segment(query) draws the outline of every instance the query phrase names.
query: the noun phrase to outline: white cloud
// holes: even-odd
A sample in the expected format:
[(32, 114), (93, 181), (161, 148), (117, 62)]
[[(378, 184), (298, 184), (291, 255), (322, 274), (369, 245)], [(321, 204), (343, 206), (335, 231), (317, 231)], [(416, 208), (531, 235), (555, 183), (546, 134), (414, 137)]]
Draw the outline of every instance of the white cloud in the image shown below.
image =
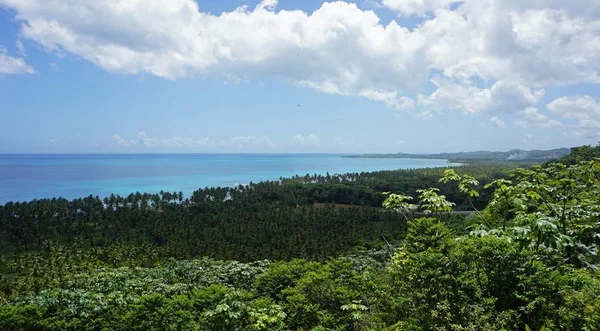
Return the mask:
[(433, 112), (430, 110), (421, 110), (418, 114), (417, 112), (417, 117), (424, 121), (433, 118)]
[(565, 134), (568, 138), (572, 138), (585, 140), (589, 141), (596, 142), (600, 141), (600, 120), (586, 119), (581, 119), (577, 123), (572, 130), (565, 132)]
[(298, 134), (292, 137), (292, 142), (295, 144), (305, 146), (319, 146), (321, 143), (320, 139), (316, 136), (312, 134), (304, 135)]
[(196, 139), (177, 136), (162, 139), (150, 137), (147, 135), (145, 131), (142, 131), (137, 134), (137, 138), (143, 146), (151, 148), (160, 147), (189, 147), (200, 146), (215, 145), (218, 143), (206, 138)]
[(575, 123), (569, 126), (572, 129), (566, 135), (580, 139), (593, 140), (600, 138), (600, 104), (592, 97), (588, 95), (578, 96), (565, 96), (555, 99), (547, 105), (548, 110), (567, 119), (575, 120)]
[(129, 147), (134, 146), (137, 144), (135, 140), (130, 140), (128, 141), (124, 139), (119, 135), (118, 134), (114, 134), (112, 137), (112, 138), (115, 142), (121, 146), (125, 147)]
[(190, 149), (206, 147), (216, 147), (240, 149), (249, 148), (271, 148), (276, 146), (268, 136), (239, 136), (233, 137), (227, 140), (215, 140), (207, 137), (199, 138), (193, 138), (177, 136), (165, 138), (158, 138), (149, 136), (144, 130), (135, 135), (137, 139), (127, 140), (116, 134), (112, 138), (120, 145), (126, 147), (142, 146), (147, 148), (162, 149)]
[(463, 85), (451, 82), (444, 81), (440, 82), (435, 79), (431, 81), (438, 87), (430, 96), (419, 95), (419, 103), (425, 110), (455, 110), (463, 113), (470, 114), (485, 112), (516, 112), (530, 106), (536, 105), (544, 95), (545, 91), (542, 89), (534, 91), (518, 83), (506, 81), (498, 81), (488, 89), (484, 89), (471, 85)]
[(554, 119), (550, 119), (545, 115), (539, 112), (538, 108), (532, 107), (528, 107), (517, 114), (522, 117), (523, 117), (529, 121), (520, 120), (516, 121), (515, 125), (522, 127), (528, 127), (530, 122), (536, 127), (543, 128), (556, 128), (563, 127), (563, 123)]
[(257, 5), (256, 9), (270, 10), (274, 10), (278, 2), (278, 0), (263, 0)]
[(514, 122), (515, 126), (523, 128), (527, 128), (529, 127), (529, 123), (526, 121), (522, 120), (518, 120)]
[(600, 50), (600, 2), (585, 0), (562, 1), (524, 0), (466, 0), (455, 10), (443, 9), (436, 11), (434, 17), (425, 21), (416, 31), (422, 34), (429, 43), (425, 53), (431, 63), (430, 67), (441, 71), (447, 77), (465, 82), (480, 79), (488, 81), (507, 80), (516, 81), (527, 86), (540, 87), (548, 85), (560, 85), (589, 82), (598, 82)]
[(600, 117), (600, 104), (592, 97), (588, 95), (581, 96), (565, 96), (555, 99), (546, 106), (550, 111), (564, 117), (568, 118), (587, 119), (596, 117)]
[[(426, 75), (427, 69), (416, 52), (422, 45), (421, 38), (395, 23), (383, 27), (374, 12), (361, 10), (354, 4), (343, 2), (324, 3), (321, 8), (310, 14), (297, 10), (272, 11), (277, 1), (262, 1), (253, 11), (244, 6), (217, 16), (202, 11), (194, 0), (171, 0), (167, 4), (150, 0), (115, 3), (111, 1), (83, 0), (79, 1), (39, 0), (0, 0), (3, 4), (17, 11), (17, 19), (23, 22), (21, 35), (40, 44), (47, 50), (73, 53), (109, 71), (127, 74), (147, 73), (170, 79), (200, 75), (217, 74), (228, 78), (245, 79), (266, 76), (276, 77), (325, 92), (346, 95), (372, 95), (371, 91), (396, 91), (419, 83), (413, 78)], [(410, 107), (405, 98), (390, 102), (390, 106)]]
[(495, 116), (488, 121), (498, 128), (505, 128), (505, 124), (499, 117)]
[(541, 114), (537, 108), (533, 107), (529, 107), (520, 112), (520, 116), (521, 115), (531, 120), (538, 122), (546, 121), (548, 119), (545, 115)]
[(362, 91), (358, 94), (370, 100), (375, 101), (383, 102), (388, 108), (392, 108), (400, 110), (411, 110), (415, 108), (415, 104), (414, 100), (408, 97), (402, 96), (398, 97), (398, 91), (383, 91), (367, 90)]
[(29, 65), (21, 58), (12, 57), (6, 54), (7, 52), (5, 48), (0, 45), (0, 75), (18, 74), (29, 73), (35, 73), (35, 70)]
[(556, 120), (546, 120), (548, 121), (544, 121), (535, 123), (536, 126), (542, 128), (560, 128), (564, 126), (563, 123), (560, 122)]
[[(203, 1), (185, 0), (156, 1), (152, 0), (120, 1), (102, 0), (0, 0), (0, 4), (14, 10), (16, 19), (21, 25), (20, 36), (38, 43), (49, 52), (70, 53), (85, 59), (111, 72), (126, 74), (149, 74), (169, 79), (202, 75), (218, 75), (229, 81), (245, 81), (260, 77), (272, 77), (327, 93), (363, 97), (380, 102), (391, 108), (412, 110), (419, 94), (417, 105), (427, 107), (419, 117), (433, 116), (435, 110), (452, 109), (466, 114), (490, 111), (518, 112), (529, 107), (537, 107), (545, 88), (600, 82), (600, 1), (578, 0), (383, 0), (382, 4), (402, 15), (418, 15), (420, 22), (414, 27), (407, 28), (394, 21), (384, 26), (375, 12), (358, 8), (355, 4), (339, 1), (324, 4), (312, 13), (295, 10), (275, 10), (277, 0), (263, 0), (255, 8), (243, 7), (217, 15), (203, 11)], [(433, 93), (424, 93), (424, 87), (431, 78), (440, 82)]]
[(161, 139), (148, 136), (145, 131), (142, 131), (137, 134), (138, 141), (140, 141), (143, 146), (152, 148), (155, 147), (193, 147), (204, 146), (217, 145), (220, 143), (207, 138), (203, 138), (197, 139), (178, 136), (166, 138)]

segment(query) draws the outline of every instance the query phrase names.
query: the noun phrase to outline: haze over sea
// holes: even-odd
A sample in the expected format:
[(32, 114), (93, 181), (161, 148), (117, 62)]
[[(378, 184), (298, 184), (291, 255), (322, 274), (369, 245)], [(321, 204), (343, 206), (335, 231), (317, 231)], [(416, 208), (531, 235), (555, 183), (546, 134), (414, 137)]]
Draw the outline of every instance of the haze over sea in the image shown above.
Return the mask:
[(43, 198), (61, 197), (69, 199), (84, 197), (90, 195), (104, 197), (113, 193), (123, 195), (138, 192), (156, 193), (162, 190), (172, 192), (182, 192), (188, 197), (193, 191), (203, 187), (230, 186), (268, 180), (275, 180), (296, 175), (357, 172), (433, 167), (448, 165), (447, 160), (343, 158), (335, 154), (94, 154), (0, 154), (0, 205), (10, 201), (26, 201)]

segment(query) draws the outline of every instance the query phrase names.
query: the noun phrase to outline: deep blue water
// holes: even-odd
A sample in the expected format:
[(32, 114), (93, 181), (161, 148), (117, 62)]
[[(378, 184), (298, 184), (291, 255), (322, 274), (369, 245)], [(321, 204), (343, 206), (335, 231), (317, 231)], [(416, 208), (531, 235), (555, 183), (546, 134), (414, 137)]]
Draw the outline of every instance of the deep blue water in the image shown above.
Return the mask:
[(447, 165), (446, 160), (390, 159), (343, 158), (339, 155), (309, 154), (157, 154), (146, 155), (138, 154), (127, 155), (121, 154), (78, 155), (54, 154), (50, 155), (32, 154), (0, 154), (0, 205), (10, 201), (26, 201), (40, 198), (63, 197), (69, 199), (95, 195), (105, 197), (112, 193), (124, 195), (138, 192), (156, 193), (162, 190), (172, 192), (182, 191), (187, 197), (195, 190), (202, 187), (221, 186), (231, 186), (265, 180), (274, 180), (295, 175), (356, 172), (431, 167)]

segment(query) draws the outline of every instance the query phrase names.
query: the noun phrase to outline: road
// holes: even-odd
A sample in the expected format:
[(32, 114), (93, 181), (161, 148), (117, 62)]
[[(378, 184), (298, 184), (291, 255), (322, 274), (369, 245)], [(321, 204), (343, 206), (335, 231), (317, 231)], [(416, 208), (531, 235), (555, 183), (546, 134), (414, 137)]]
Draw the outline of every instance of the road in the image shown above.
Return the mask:
[[(443, 212), (440, 214), (445, 215), (469, 215), (474, 214), (477, 212), (475, 211), (454, 211), (450, 212)], [(427, 214), (423, 212), (416, 212), (412, 214), (415, 216), (428, 216), (432, 214)]]

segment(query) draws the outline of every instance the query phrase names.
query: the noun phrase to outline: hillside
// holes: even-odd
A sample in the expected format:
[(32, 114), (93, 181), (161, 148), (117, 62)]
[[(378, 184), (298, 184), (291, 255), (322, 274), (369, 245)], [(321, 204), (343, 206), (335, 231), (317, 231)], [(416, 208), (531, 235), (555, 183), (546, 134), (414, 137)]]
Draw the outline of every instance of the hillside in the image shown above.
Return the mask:
[[(103, 200), (93, 197), (73, 200), (55, 199), (0, 205), (0, 330), (596, 330), (600, 322), (600, 259), (597, 254), (600, 243), (600, 160), (593, 157), (598, 149), (577, 149), (576, 160), (564, 158), (573, 164), (555, 162), (519, 169), (506, 163), (499, 166), (484, 165), (354, 174), (297, 177), (233, 188), (209, 188), (196, 191), (189, 200), (165, 191), (158, 195), (134, 194), (127, 197), (112, 196)], [(476, 212), (472, 216), (446, 215), (459, 204)], [(414, 209), (429, 217), (416, 219)]]
[(557, 159), (569, 154), (571, 150), (568, 148), (561, 148), (549, 150), (527, 150), (515, 149), (503, 152), (499, 151), (479, 151), (467, 152), (447, 153), (425, 154), (395, 153), (397, 154), (364, 154), (343, 156), (349, 158), (398, 158), (431, 159), (446, 159), (452, 162), (464, 162), (466, 163), (476, 161), (529, 162), (545, 162), (553, 159)]

